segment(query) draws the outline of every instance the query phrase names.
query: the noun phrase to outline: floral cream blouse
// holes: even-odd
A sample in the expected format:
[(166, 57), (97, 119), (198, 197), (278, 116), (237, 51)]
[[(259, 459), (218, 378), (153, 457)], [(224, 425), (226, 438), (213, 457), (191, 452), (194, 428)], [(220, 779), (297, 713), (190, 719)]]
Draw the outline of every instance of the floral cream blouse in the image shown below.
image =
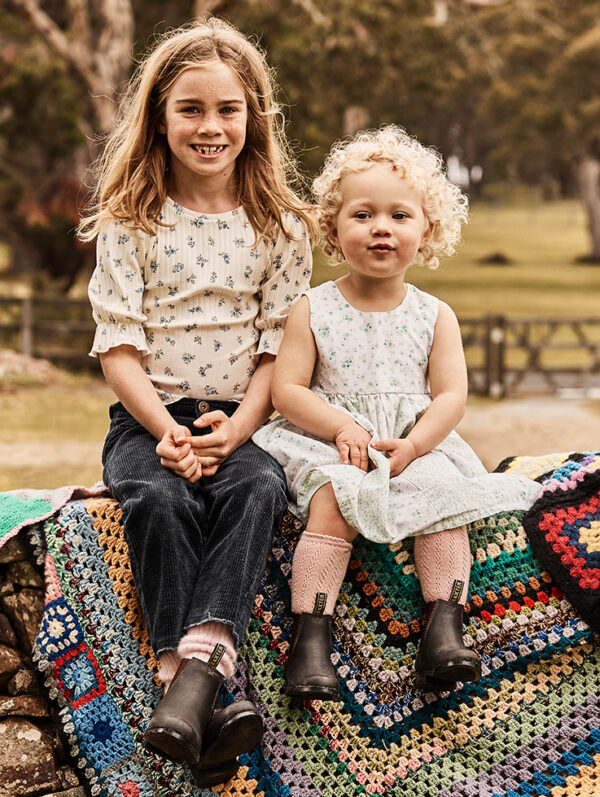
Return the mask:
[(88, 288), (97, 328), (91, 353), (92, 357), (122, 344), (134, 346), (142, 355), (141, 363), (165, 405), (183, 397), (241, 400), (257, 365), (257, 356), (265, 352), (276, 354), (282, 338), (286, 317), (293, 303), (309, 286), (312, 262), (310, 243), (305, 225), (290, 213), (283, 215), (284, 226), (296, 241), (279, 229), (273, 241), (258, 240), (243, 208), (216, 214), (193, 213), (167, 197), (156, 234), (152, 236), (114, 220), (98, 235), (97, 264)]

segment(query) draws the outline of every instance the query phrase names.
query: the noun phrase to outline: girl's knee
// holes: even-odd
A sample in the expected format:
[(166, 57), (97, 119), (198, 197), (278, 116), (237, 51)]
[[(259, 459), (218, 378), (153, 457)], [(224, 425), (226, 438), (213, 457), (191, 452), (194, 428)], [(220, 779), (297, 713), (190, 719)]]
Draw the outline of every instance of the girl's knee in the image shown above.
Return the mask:
[(187, 498), (190, 491), (188, 482), (184, 479), (165, 468), (157, 473), (142, 474), (137, 477), (135, 493), (145, 502), (176, 502), (181, 500)]
[(178, 520), (188, 518), (192, 520), (204, 512), (204, 502), (199, 495), (192, 495), (187, 482), (179, 477), (167, 478), (149, 479), (141, 477), (129, 490), (127, 485), (119, 491), (121, 495), (115, 495), (119, 502), (125, 516), (137, 524), (147, 527), (157, 525), (169, 528), (176, 524)]

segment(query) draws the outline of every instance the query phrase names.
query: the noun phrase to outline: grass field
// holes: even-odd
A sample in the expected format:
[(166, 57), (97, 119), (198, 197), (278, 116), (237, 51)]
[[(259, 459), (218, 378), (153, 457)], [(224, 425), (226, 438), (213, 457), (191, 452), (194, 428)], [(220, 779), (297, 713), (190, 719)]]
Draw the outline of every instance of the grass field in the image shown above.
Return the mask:
[[(442, 262), (440, 268), (434, 271), (415, 266), (407, 273), (409, 281), (449, 303), (460, 317), (500, 314), (512, 317), (599, 317), (600, 268), (576, 264), (574, 259), (587, 253), (589, 246), (585, 215), (581, 203), (574, 200), (561, 200), (541, 203), (534, 194), (528, 192), (513, 199), (510, 205), (479, 202), (472, 207), (470, 221), (465, 229), (463, 242), (456, 254)], [(329, 267), (321, 253), (316, 253), (313, 285), (344, 274), (344, 267)], [(510, 265), (483, 265), (479, 260), (499, 253), (510, 259)]]
[[(108, 426), (108, 406), (115, 399), (102, 380), (74, 379), (45, 389), (36, 389), (31, 386), (0, 393), (0, 413), (5, 422), (0, 429), (0, 491), (19, 489), (49, 489), (66, 485), (91, 485), (102, 478), (101, 454), (104, 435)], [(597, 445), (600, 438), (600, 401), (567, 402), (547, 397), (512, 399), (501, 402), (470, 396), (466, 415), (459, 427), (459, 432), (474, 448), (488, 469), (493, 469), (504, 457), (522, 454), (543, 454), (551, 451), (586, 450)]]
[(102, 478), (101, 454), (102, 442), (108, 426), (108, 405), (115, 400), (112, 393), (101, 379), (68, 376), (52, 387), (28, 386), (0, 391), (0, 416), (4, 420), (0, 430), (0, 490), (35, 488), (50, 488), (70, 484), (92, 484)]
[[(482, 202), (474, 205), (460, 251), (434, 272), (415, 267), (409, 272), (409, 281), (448, 302), (462, 318), (495, 313), (513, 317), (599, 318), (600, 268), (574, 264), (576, 257), (586, 253), (589, 246), (583, 209), (577, 201), (538, 202), (534, 195), (512, 197), (511, 205)], [(51, 387), (24, 385), (0, 381), (0, 415), (3, 421), (0, 431), (0, 490), (23, 488), (49, 488), (71, 483), (90, 484), (101, 478), (100, 451), (108, 423), (107, 408), (114, 398), (103, 382), (82, 377), (66, 377), (62, 382)], [(313, 284), (340, 276), (344, 269), (327, 266), (321, 254), (316, 253)], [(510, 266), (481, 265), (478, 260), (500, 252), (512, 261)], [(470, 398), (470, 406), (478, 408), (482, 399)], [(510, 435), (510, 430), (500, 430), (502, 439)], [(3, 294), (12, 289), (3, 282)], [(79, 284), (78, 293), (83, 294), (86, 286)], [(0, 261), (7, 261), (0, 246)], [(503, 405), (490, 403), (490, 411)], [(490, 454), (488, 465), (496, 458)]]

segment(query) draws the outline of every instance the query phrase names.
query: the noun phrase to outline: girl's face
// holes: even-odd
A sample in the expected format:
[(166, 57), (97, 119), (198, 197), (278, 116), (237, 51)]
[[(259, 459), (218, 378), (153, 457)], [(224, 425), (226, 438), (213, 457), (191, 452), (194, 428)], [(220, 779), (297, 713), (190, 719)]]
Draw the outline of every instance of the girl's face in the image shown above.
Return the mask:
[(235, 162), (245, 144), (247, 120), (247, 104), (244, 89), (238, 77), (230, 67), (221, 61), (214, 61), (201, 66), (192, 67), (182, 72), (173, 84), (167, 97), (163, 118), (158, 126), (159, 132), (165, 134), (171, 154), (170, 188), (184, 194), (186, 187), (198, 188), (198, 180), (207, 188), (230, 187), (235, 168)]
[(427, 237), (429, 224), (422, 208), (420, 193), (388, 163), (377, 163), (364, 171), (347, 174), (341, 181), (342, 204), (336, 220), (330, 229), (330, 239), (341, 250), (353, 273), (369, 278), (403, 277)]

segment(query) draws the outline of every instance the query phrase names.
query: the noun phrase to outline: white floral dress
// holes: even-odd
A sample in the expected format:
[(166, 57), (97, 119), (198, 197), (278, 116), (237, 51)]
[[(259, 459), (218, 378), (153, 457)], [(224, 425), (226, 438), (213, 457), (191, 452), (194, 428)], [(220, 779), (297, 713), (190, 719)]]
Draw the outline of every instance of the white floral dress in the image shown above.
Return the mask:
[[(371, 470), (365, 472), (355, 466), (342, 464), (335, 443), (310, 436), (281, 417), (260, 428), (253, 437), (254, 442), (267, 451), (284, 467), (291, 499), (290, 510), (306, 522), (312, 496), (319, 487), (331, 482), (341, 511), (348, 523), (365, 537), (378, 543), (394, 543), (408, 536), (450, 529), (504, 510), (529, 509), (540, 490), (538, 483), (520, 476), (488, 473), (471, 448), (453, 431), (437, 447), (412, 462), (400, 475), (390, 479), (388, 456), (369, 447)], [(350, 414), (378, 440), (405, 437), (432, 401), (428, 391), (427, 370), (439, 305), (438, 300), (409, 284), (404, 302), (389, 312), (362, 312), (349, 305), (334, 282), (329, 282), (309, 291), (311, 327), (319, 354), (310, 388), (330, 404)]]

